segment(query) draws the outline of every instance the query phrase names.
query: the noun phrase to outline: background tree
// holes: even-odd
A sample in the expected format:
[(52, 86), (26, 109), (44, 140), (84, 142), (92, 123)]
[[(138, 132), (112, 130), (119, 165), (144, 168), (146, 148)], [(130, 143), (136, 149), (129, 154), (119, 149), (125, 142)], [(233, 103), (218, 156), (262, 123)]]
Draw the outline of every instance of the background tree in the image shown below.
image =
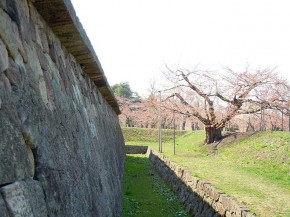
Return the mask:
[(119, 119), (121, 125), (129, 127), (134, 127), (138, 123), (136, 111), (140, 110), (141, 105), (142, 101), (138, 93), (132, 91), (128, 82), (122, 82), (124, 83), (119, 83), (114, 85), (111, 87), (114, 93), (119, 105), (121, 112)]
[(119, 120), (121, 125), (128, 127), (134, 127), (136, 124), (136, 114), (135, 114), (139, 107), (140, 102), (133, 100), (135, 99), (129, 98), (119, 97), (117, 96), (116, 98), (118, 102), (121, 112), (121, 113), (119, 116)]
[(285, 122), (288, 122), (288, 129), (290, 132), (290, 86), (287, 84), (283, 83), (279, 85), (279, 90), (277, 91), (278, 90), (271, 91), (272, 100), (271, 107), (273, 109), (280, 111), (281, 119), (280, 119), (282, 123), (281, 124), (281, 130), (284, 130), (284, 126), (286, 129), (287, 123)]
[[(238, 115), (245, 114), (253, 114), (263, 109), (269, 108), (273, 105), (277, 105), (278, 99), (276, 94), (281, 93), (281, 87), (289, 87), (286, 81), (278, 77), (274, 70), (269, 68), (258, 70), (250, 70), (247, 68), (241, 72), (236, 72), (227, 67), (224, 72), (217, 73), (213, 71), (198, 70), (197, 67), (192, 70), (184, 69), (173, 70), (167, 67), (165, 74), (166, 78), (172, 83), (172, 87), (175, 91), (166, 98), (167, 105), (165, 105), (167, 109), (172, 109), (176, 112), (189, 116), (194, 116), (205, 125), (206, 137), (206, 143), (211, 143), (221, 138), (221, 131), (231, 119)], [(177, 103), (176, 100), (167, 100), (176, 96), (180, 103)], [(169, 105), (173, 103), (175, 105)], [(196, 104), (197, 101), (199, 106)]]
[(158, 99), (158, 92), (153, 88), (151, 88), (150, 92), (148, 97), (144, 98), (140, 98), (135, 92), (130, 98), (120, 97), (121, 96), (116, 96), (120, 107), (121, 113), (119, 117), (120, 124), (127, 127), (134, 127), (157, 128), (159, 120), (159, 109), (161, 109), (161, 124), (163, 128), (173, 128), (173, 113), (163, 107)]
[(116, 97), (117, 96), (125, 98), (131, 98), (133, 94), (133, 91), (132, 91), (128, 82), (123, 82), (116, 84), (111, 87)]

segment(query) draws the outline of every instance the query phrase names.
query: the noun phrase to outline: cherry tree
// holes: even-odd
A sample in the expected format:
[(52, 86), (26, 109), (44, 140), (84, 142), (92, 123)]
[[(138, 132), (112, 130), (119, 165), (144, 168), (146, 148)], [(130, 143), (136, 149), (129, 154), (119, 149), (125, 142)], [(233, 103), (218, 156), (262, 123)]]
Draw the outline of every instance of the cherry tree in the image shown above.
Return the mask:
[(121, 112), (121, 113), (119, 116), (119, 120), (121, 125), (128, 127), (130, 127), (134, 126), (135, 121), (134, 112), (138, 108), (138, 104), (131, 102), (133, 101), (129, 98), (122, 97), (120, 96), (116, 96), (116, 98), (118, 102)]
[(284, 117), (288, 119), (288, 120), (285, 120), (286, 123), (288, 121), (288, 131), (290, 131), (290, 86), (286, 83), (281, 83), (278, 87), (278, 88), (272, 91), (271, 92), (271, 96), (272, 98), (270, 106), (273, 109), (277, 110), (281, 112), (281, 128), (283, 131), (284, 127)]
[[(269, 108), (274, 106), (278, 106), (278, 101), (277, 94), (281, 92), (281, 87), (289, 87), (285, 80), (279, 78), (274, 69), (269, 68), (253, 70), (247, 68), (243, 71), (237, 72), (227, 67), (223, 72), (200, 70), (196, 67), (192, 70), (186, 69), (179, 69), (173, 70), (168, 67), (164, 74), (168, 81), (170, 81), (173, 91), (166, 99), (167, 105), (164, 106), (168, 109), (173, 109), (175, 112), (189, 116), (194, 116), (205, 125), (206, 139), (207, 144), (211, 143), (217, 140), (221, 139), (221, 131), (232, 118), (238, 115), (245, 114), (254, 114), (264, 109)], [(174, 97), (179, 100), (168, 100)], [(173, 103), (175, 105), (169, 105)]]

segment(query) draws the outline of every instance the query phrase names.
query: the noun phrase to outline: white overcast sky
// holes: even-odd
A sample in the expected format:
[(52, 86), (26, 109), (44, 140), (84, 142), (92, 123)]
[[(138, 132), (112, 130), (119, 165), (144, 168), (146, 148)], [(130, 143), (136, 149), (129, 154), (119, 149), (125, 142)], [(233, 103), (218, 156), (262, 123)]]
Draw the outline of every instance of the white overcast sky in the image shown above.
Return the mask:
[(132, 89), (145, 96), (151, 80), (158, 81), (161, 71), (165, 69), (164, 63), (170, 66), (184, 68), (191, 68), (200, 63), (202, 69), (220, 70), (224, 65), (240, 71), (248, 64), (255, 68), (273, 67), (278, 66), (277, 71), (290, 82), (290, 2), (285, 0), (175, 0), (71, 0), (81, 22), (89, 37), (103, 68), (110, 85), (128, 81)]

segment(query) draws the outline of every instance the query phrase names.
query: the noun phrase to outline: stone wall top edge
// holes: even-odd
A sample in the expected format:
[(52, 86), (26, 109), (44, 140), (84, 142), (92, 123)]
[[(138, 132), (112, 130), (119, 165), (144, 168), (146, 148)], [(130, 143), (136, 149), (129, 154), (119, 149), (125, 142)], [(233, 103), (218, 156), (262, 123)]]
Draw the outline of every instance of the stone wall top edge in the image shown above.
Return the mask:
[[(199, 187), (202, 192), (206, 192), (206, 185), (213, 192), (223, 199), (225, 199), (226, 198), (233, 207), (227, 209), (228, 211), (235, 212), (237, 207), (241, 209), (245, 209), (241, 212), (243, 212), (250, 216), (256, 216), (255, 214), (251, 213), (251, 212), (248, 207), (245, 207), (241, 204), (233, 197), (228, 195), (224, 192), (214, 186), (209, 182), (196, 177), (187, 172), (184, 168), (180, 167), (169, 158), (167, 162), (163, 160), (165, 156), (161, 153), (157, 151), (153, 148), (149, 146), (148, 147), (147, 154), (149, 158), (151, 156), (149, 155), (154, 155), (168, 167), (173, 164), (176, 165), (186, 173), (188, 173), (186, 177), (182, 177), (182, 181), (188, 186), (190, 186), (191, 179), (188, 178), (193, 178), (197, 180), (199, 184)], [(176, 174), (176, 171), (172, 170), (172, 172)], [(194, 191), (198, 189), (193, 189)]]
[[(121, 113), (117, 102), (108, 82), (103, 70), (100, 62), (86, 33), (76, 14), (76, 13), (70, 0), (32, 0), (33, 3), (39, 13), (45, 20), (53, 31), (55, 35), (59, 38), (64, 47), (75, 57), (76, 61), (80, 64), (84, 71), (91, 79), (96, 85), (103, 96), (108, 103), (118, 115)], [(77, 38), (81, 39), (81, 44), (78, 42), (76, 47), (74, 43), (77, 43), (71, 38)], [(85, 50), (88, 52), (84, 55), (83, 50)]]

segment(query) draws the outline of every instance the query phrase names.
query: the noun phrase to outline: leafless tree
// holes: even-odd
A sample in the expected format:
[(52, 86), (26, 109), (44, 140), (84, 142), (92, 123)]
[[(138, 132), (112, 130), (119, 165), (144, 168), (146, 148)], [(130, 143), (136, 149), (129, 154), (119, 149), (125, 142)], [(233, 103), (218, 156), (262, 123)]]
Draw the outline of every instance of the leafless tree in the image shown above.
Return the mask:
[[(289, 87), (286, 81), (278, 77), (275, 69), (269, 68), (255, 70), (251, 70), (247, 67), (243, 72), (236, 72), (230, 68), (226, 68), (221, 72), (203, 70), (199, 70), (196, 66), (193, 70), (185, 69), (178, 69), (174, 70), (166, 66), (167, 70), (163, 73), (167, 79), (171, 84), (175, 91), (166, 98), (167, 105), (164, 105), (169, 109), (174, 108), (175, 112), (189, 116), (194, 116), (205, 125), (206, 139), (207, 144), (211, 143), (217, 140), (221, 139), (221, 131), (225, 126), (227, 122), (237, 115), (246, 114), (251, 114), (256, 113), (262, 109), (278, 106), (277, 93), (281, 93), (281, 87)], [(179, 102), (172, 100), (173, 96), (177, 98)], [(175, 106), (168, 105), (173, 102)]]
[(281, 112), (281, 120), (282, 124), (281, 128), (283, 131), (284, 127), (283, 125), (284, 119), (288, 118), (288, 129), (290, 132), (290, 87), (289, 85), (285, 83), (281, 83), (277, 88), (271, 92), (272, 99), (270, 104), (271, 108), (277, 110)]

